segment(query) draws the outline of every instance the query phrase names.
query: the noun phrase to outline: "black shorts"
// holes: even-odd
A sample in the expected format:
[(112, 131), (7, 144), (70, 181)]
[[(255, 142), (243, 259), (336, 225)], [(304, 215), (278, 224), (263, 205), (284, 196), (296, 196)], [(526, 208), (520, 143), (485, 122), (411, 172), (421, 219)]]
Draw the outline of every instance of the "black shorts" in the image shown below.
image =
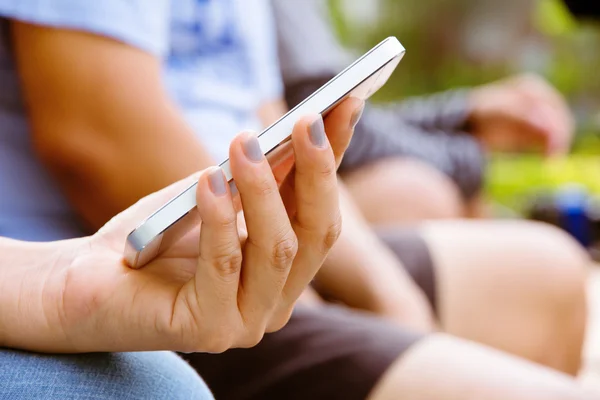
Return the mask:
[(377, 230), (378, 237), (393, 251), (415, 283), (419, 286), (426, 296), (435, 312), (437, 309), (437, 289), (434, 262), (427, 244), (423, 238), (416, 230), (408, 228), (406, 229), (390, 228)]
[[(328, 306), (313, 308), (299, 306), (295, 311), (288, 325), (279, 332), (266, 335), (261, 343), (252, 349), (234, 349), (218, 355), (204, 354), (182, 355), (198, 372), (211, 389), (218, 400), (234, 400), (267, 399), (361, 400), (366, 398), (394, 362), (424, 336), (371, 315), (337, 306)], [(435, 299), (433, 267), (426, 244), (414, 231), (389, 231), (381, 234), (385, 242), (398, 254), (411, 276), (430, 293), (430, 299)]]

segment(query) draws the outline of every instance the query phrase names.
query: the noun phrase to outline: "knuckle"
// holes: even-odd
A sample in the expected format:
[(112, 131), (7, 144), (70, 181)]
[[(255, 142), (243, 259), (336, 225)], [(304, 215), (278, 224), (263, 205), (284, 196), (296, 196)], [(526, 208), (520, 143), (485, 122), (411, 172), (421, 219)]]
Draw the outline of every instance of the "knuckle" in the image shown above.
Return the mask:
[(287, 325), (291, 318), (294, 308), (293, 306), (289, 307), (285, 307), (275, 313), (271, 319), (266, 329), (266, 333), (273, 333), (278, 331), (282, 329)]
[(237, 226), (237, 215), (233, 211), (229, 212), (221, 211), (222, 212), (217, 211), (214, 215), (214, 223), (218, 225), (222, 229), (226, 229), (229, 231), (234, 231)]
[(233, 345), (232, 341), (226, 336), (220, 336), (209, 341), (205, 347), (204, 345), (204, 352), (211, 354), (221, 354), (225, 352), (230, 349)]
[(234, 346), (234, 334), (237, 330), (231, 326), (231, 321), (227, 319), (222, 321), (214, 327), (207, 330), (199, 342), (201, 342), (200, 349), (201, 352), (205, 352), (211, 354), (220, 354), (230, 349)]
[(320, 175), (325, 178), (331, 178), (332, 176), (336, 176), (337, 172), (337, 169), (335, 160), (332, 154), (327, 157), (327, 159), (320, 170)]
[(234, 248), (230, 246), (224, 247), (222, 250), (218, 251), (211, 261), (211, 263), (221, 277), (227, 279), (234, 278), (240, 273), (243, 257), (242, 252), (240, 248)]
[(340, 215), (339, 211), (333, 222), (328, 225), (327, 226), (322, 237), (323, 249), (326, 252), (330, 250), (335, 244), (339, 238), (341, 234), (343, 225), (341, 213)]
[(287, 270), (296, 256), (298, 251), (298, 240), (295, 234), (291, 232), (285, 234), (275, 242), (272, 248), (271, 261), (273, 267), (279, 270)]
[(254, 194), (263, 197), (267, 197), (272, 195), (278, 192), (278, 188), (276, 184), (272, 178), (267, 174), (263, 174), (259, 177), (256, 177), (252, 183), (252, 187)]
[(320, 161), (303, 166), (301, 169), (299, 166), (296, 170), (296, 174), (306, 180), (315, 181), (323, 180), (326, 181), (331, 181), (337, 177), (337, 169), (335, 160), (332, 153), (327, 155), (325, 160), (321, 159)]
[(252, 348), (256, 346), (261, 342), (263, 338), (265, 333), (265, 328), (253, 328), (249, 330), (240, 344), (240, 348)]

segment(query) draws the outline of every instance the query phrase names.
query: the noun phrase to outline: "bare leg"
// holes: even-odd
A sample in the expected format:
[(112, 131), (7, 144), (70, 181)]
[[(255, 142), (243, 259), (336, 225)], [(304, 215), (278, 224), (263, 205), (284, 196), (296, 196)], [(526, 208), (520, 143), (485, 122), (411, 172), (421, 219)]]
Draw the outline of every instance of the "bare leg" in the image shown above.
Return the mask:
[(442, 329), (447, 333), (488, 345), (573, 375), (579, 371), (586, 324), (586, 311), (585, 284), (589, 260), (581, 248), (563, 232), (542, 224), (522, 222), (440, 222), (426, 223), (422, 231), (435, 261), (440, 319)]
[(586, 400), (599, 399), (598, 395), (587, 394), (568, 376), (482, 346), (439, 335), (435, 335), (415, 346), (391, 367), (370, 396), (370, 400), (479, 400)]
[(461, 196), (455, 184), (446, 176), (434, 168), (422, 162), (404, 159), (390, 158), (361, 168), (355, 171), (342, 175), (350, 193), (368, 221), (374, 224), (412, 223), (424, 220), (439, 219), (453, 219), (465, 216), (466, 212)]

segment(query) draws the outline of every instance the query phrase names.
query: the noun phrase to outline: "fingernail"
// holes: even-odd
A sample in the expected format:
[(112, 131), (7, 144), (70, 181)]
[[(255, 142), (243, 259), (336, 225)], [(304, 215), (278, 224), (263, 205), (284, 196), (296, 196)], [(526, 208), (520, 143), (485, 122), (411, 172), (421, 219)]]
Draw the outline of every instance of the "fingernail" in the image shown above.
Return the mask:
[(327, 141), (323, 119), (320, 114), (311, 124), (309, 129), (309, 133), (310, 139), (314, 146), (322, 148), (326, 146), (326, 141)]
[(229, 185), (232, 196), (236, 197), (235, 196), (239, 193), (237, 186), (233, 180), (229, 182)]
[(254, 135), (249, 135), (243, 143), (244, 152), (247, 158), (253, 162), (261, 162), (263, 159), (263, 154), (260, 145), (256, 136)]
[(351, 129), (355, 129), (356, 126), (360, 120), (363, 114), (365, 107), (365, 103), (363, 102), (361, 106), (356, 110), (354, 112), (351, 119)]
[(225, 178), (223, 171), (219, 168), (215, 168), (214, 170), (210, 171), (208, 177), (211, 190), (213, 194), (219, 197), (224, 196), (227, 192)]

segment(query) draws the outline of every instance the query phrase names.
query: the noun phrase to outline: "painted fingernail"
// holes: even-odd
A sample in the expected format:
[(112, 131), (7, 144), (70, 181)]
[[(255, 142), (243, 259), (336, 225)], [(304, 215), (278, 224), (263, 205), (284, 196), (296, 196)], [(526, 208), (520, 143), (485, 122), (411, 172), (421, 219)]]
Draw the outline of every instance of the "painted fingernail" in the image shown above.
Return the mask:
[(247, 158), (253, 162), (261, 162), (263, 159), (263, 154), (260, 145), (256, 136), (254, 135), (250, 135), (243, 141), (243, 146), (244, 152)]
[(322, 148), (326, 146), (326, 141), (327, 141), (323, 119), (320, 114), (311, 124), (309, 128), (309, 132), (310, 140), (314, 146)]
[(232, 196), (236, 197), (235, 196), (239, 193), (237, 186), (233, 180), (229, 182), (229, 185)]
[(209, 172), (208, 176), (211, 192), (212, 190), (213, 194), (219, 197), (226, 195), (227, 192), (225, 178), (223, 171), (219, 168), (215, 168), (215, 169)]
[(351, 129), (355, 129), (363, 114), (365, 107), (364, 101), (361, 106), (356, 110), (354, 112), (351, 118)]

